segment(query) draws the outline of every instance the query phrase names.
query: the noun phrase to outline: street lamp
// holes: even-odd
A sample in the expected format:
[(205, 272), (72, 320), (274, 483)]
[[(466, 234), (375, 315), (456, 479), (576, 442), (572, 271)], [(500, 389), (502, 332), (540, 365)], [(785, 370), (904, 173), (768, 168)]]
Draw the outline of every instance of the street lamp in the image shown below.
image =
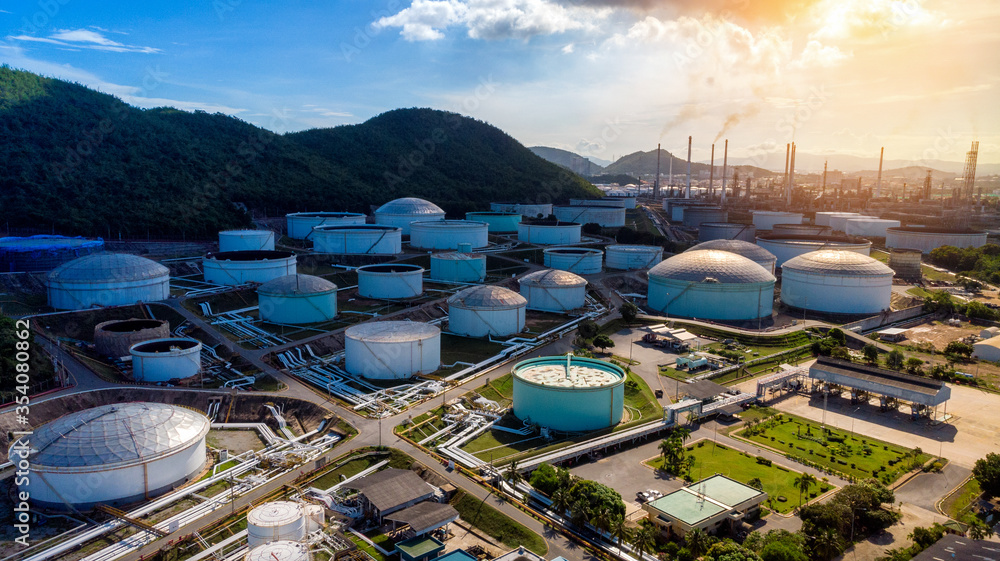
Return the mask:
[(861, 406), (856, 407), (854, 411), (851, 416), (852, 417), (851, 432), (850, 436), (853, 441), (853, 429), (855, 420), (855, 416), (857, 413), (861, 408)]

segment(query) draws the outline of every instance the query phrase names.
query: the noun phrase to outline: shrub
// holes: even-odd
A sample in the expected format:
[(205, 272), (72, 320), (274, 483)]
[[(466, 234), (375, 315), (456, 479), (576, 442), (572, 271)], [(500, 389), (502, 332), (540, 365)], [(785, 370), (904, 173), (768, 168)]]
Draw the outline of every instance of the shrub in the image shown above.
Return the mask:
[(770, 467), (772, 465), (772, 461), (769, 459), (762, 456), (756, 456), (756, 462), (759, 464)]

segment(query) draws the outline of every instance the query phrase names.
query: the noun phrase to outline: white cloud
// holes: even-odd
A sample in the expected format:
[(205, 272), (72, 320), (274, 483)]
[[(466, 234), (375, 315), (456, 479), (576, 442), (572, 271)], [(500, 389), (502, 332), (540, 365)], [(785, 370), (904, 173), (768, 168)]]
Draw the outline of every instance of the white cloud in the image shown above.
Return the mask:
[(610, 13), (611, 9), (570, 6), (564, 6), (549, 0), (414, 0), (410, 6), (391, 16), (381, 18), (373, 23), (376, 28), (398, 27), (403, 38), (409, 41), (423, 41), (444, 39), (444, 30), (452, 26), (464, 26), (470, 38), (487, 40), (526, 39), (539, 35), (547, 35), (576, 30), (589, 30), (595, 28), (593, 21), (603, 19)]
[(246, 109), (230, 107), (226, 105), (194, 101), (178, 100), (163, 98), (153, 98), (138, 96), (121, 96), (124, 101), (129, 104), (144, 108), (165, 107), (171, 107), (187, 111), (194, 111), (199, 110), (211, 113), (221, 113), (233, 115), (239, 114), (247, 111)]
[(884, 37), (895, 31), (910, 27), (932, 23), (935, 19), (935, 15), (923, 7), (923, 0), (823, 0), (812, 7), (811, 17), (817, 28), (810, 36), (817, 39), (840, 39), (851, 38)]
[(797, 59), (792, 62), (793, 66), (801, 68), (820, 67), (831, 67), (839, 64), (850, 57), (850, 55), (843, 53), (838, 47), (825, 45), (815, 40), (810, 40)]
[(331, 110), (331, 109), (320, 107), (314, 104), (303, 104), (304, 111), (318, 114), (325, 117), (344, 117), (342, 118), (354, 117), (355, 115), (349, 112)]
[(46, 37), (26, 35), (7, 36), (7, 39), (13, 41), (51, 44), (63, 47), (70, 47), (112, 52), (130, 52), (151, 54), (162, 53), (161, 49), (146, 46), (128, 45), (109, 39), (99, 32), (89, 29), (60, 29)]

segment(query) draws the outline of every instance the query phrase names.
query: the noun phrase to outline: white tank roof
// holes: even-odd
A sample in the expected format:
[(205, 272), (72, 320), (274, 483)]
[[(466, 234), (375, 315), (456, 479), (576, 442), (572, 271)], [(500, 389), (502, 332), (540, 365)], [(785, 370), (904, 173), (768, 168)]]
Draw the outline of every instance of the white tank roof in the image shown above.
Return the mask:
[(845, 250), (824, 249), (803, 254), (788, 260), (782, 266), (783, 271), (793, 270), (807, 273), (846, 276), (891, 276), (895, 273), (888, 266), (873, 258), (859, 253)]
[(258, 546), (249, 551), (244, 557), (244, 561), (305, 561), (309, 559), (309, 550), (306, 544), (285, 540), (279, 540)]
[(517, 292), (503, 287), (487, 285), (481, 285), (468, 288), (459, 292), (447, 299), (450, 306), (479, 309), (515, 309), (527, 306), (527, 300)]
[(78, 258), (63, 264), (51, 271), (48, 276), (48, 280), (61, 283), (70, 282), (122, 282), (157, 279), (169, 275), (169, 270), (164, 266), (149, 259), (130, 254), (108, 253), (95, 253)]
[(303, 517), (304, 513), (304, 509), (302, 504), (289, 501), (273, 501), (257, 506), (250, 511), (247, 516), (247, 520), (248, 524), (261, 528), (266, 527), (281, 526), (297, 520)]
[(374, 214), (411, 215), (427, 215), (442, 214), (445, 212), (440, 207), (426, 200), (413, 197), (406, 197), (393, 200), (383, 205), (376, 210)]
[(686, 251), (711, 250), (718, 250), (725, 251), (746, 257), (751, 260), (757, 263), (776, 260), (776, 256), (765, 249), (757, 245), (743, 240), (735, 239), (717, 239), (701, 243), (694, 246)]
[(338, 290), (334, 283), (320, 277), (302, 274), (293, 274), (276, 278), (269, 281), (260, 286), (257, 291), (259, 294), (278, 295), (297, 295), (320, 294)]
[(483, 259), (486, 255), (474, 253), (452, 252), (443, 253), (433, 254), (431, 257), (435, 259), (448, 260), (461, 261), (478, 260)]
[(188, 446), (205, 435), (210, 427), (209, 419), (193, 410), (161, 403), (134, 402), (101, 406), (65, 415), (36, 429), (31, 441), (33, 452), (30, 459), (32, 465), (69, 468), (93, 466), (108, 466), (146, 462)]
[(649, 270), (648, 276), (690, 282), (717, 282), (726, 284), (775, 282), (776, 278), (760, 265), (745, 257), (727, 251), (715, 250), (697, 250), (682, 253), (669, 258)]
[(364, 323), (350, 327), (344, 332), (346, 337), (374, 342), (409, 342), (429, 338), (439, 334), (441, 330), (436, 326), (420, 322), (402, 321), (380, 321)]
[(585, 286), (587, 283), (586, 279), (568, 271), (553, 269), (547, 269), (533, 272), (526, 275), (519, 280), (519, 284), (527, 284), (545, 287), (572, 287)]

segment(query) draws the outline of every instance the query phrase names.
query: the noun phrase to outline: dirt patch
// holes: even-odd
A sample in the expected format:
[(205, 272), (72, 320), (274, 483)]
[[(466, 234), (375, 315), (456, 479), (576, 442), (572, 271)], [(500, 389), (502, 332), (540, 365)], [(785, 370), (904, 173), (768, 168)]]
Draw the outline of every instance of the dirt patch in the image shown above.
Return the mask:
[(971, 335), (977, 336), (983, 328), (963, 321), (959, 326), (954, 326), (938, 321), (932, 321), (919, 324), (909, 328), (906, 334), (907, 342), (903, 344), (930, 344), (938, 351), (943, 351), (947, 344), (953, 341), (962, 339)]
[(206, 437), (207, 444), (214, 448), (228, 450), (236, 454), (244, 452), (248, 450), (261, 450), (266, 446), (255, 430), (220, 430), (212, 429)]

